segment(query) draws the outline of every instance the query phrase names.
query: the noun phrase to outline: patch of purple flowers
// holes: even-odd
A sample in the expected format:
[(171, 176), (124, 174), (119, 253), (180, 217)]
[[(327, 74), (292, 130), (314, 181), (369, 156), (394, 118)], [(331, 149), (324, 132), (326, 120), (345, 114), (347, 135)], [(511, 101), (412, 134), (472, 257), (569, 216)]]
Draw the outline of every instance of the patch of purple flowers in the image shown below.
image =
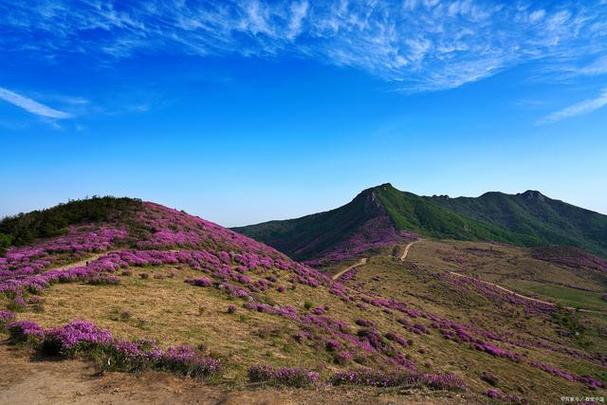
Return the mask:
[(24, 320), (22, 321), (17, 321), (6, 324), (6, 329), (9, 333), (10, 338), (11, 342), (16, 343), (23, 342), (27, 341), (31, 339), (41, 339), (44, 335), (44, 331), (42, 327), (36, 323), (31, 321)]
[(257, 365), (249, 368), (248, 375), (250, 381), (254, 383), (264, 383), (274, 385), (296, 387), (305, 387), (318, 383), (320, 378), (319, 374), (316, 372), (301, 368), (277, 368), (267, 365)]
[(75, 320), (63, 326), (46, 331), (42, 345), (42, 350), (47, 354), (57, 355), (59, 354), (66, 355), (91, 345), (107, 345), (113, 342), (112, 334), (107, 330), (102, 329), (87, 321), (79, 320)]
[(331, 383), (335, 385), (355, 385), (380, 387), (417, 386), (426, 386), (430, 388), (442, 390), (464, 390), (466, 387), (462, 379), (454, 374), (424, 374), (396, 371), (386, 372), (377, 370), (365, 369), (358, 369), (335, 374), (331, 379)]

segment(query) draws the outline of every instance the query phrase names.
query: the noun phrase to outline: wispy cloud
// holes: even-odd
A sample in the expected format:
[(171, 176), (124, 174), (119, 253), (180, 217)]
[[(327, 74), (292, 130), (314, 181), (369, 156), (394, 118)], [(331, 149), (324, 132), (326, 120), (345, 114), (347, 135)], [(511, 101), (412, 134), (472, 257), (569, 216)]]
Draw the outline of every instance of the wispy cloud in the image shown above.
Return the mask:
[(28, 112), (42, 117), (56, 119), (65, 119), (70, 118), (73, 116), (66, 112), (54, 109), (38, 102), (9, 90), (5, 88), (0, 87), (0, 99), (23, 109)]
[(554, 123), (564, 119), (590, 113), (607, 105), (607, 88), (604, 88), (598, 97), (582, 101), (550, 114), (538, 121), (539, 125)]
[[(607, 51), (607, 4), (600, 0), (564, 0), (557, 2), (466, 0), (328, 0), (320, 2), (305, 0), (280, 1), (258, 0), (168, 0), (163, 2), (90, 0), (76, 3), (66, 0), (42, 0), (34, 4), (0, 2), (0, 31), (0, 48), (52, 57), (62, 54), (85, 54), (96, 59), (129, 58), (141, 51), (150, 53), (177, 52), (200, 55), (239, 54), (248, 57), (271, 58), (283, 55), (312, 59), (323, 63), (359, 69), (394, 83), (396, 88), (411, 92), (447, 89), (480, 80), (523, 63), (534, 62), (547, 69), (539, 69), (545, 75), (567, 72), (583, 75), (604, 74)], [(583, 64), (593, 59), (595, 64)]]

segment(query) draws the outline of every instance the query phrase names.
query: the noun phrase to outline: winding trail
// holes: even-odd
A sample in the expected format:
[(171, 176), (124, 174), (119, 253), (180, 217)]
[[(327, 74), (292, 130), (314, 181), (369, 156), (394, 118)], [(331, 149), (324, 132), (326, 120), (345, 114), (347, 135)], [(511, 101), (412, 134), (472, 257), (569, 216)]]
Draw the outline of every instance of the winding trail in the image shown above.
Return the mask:
[(355, 264), (354, 264), (339, 272), (332, 276), (332, 280), (337, 280), (340, 276), (349, 271), (355, 268), (365, 265), (367, 262), (367, 258), (361, 258), (360, 261)]
[(45, 271), (53, 271), (57, 270), (64, 271), (72, 269), (77, 267), (84, 266), (88, 263), (100, 258), (101, 257), (111, 253), (118, 252), (115, 250), (110, 250), (112, 251), (107, 251), (99, 253), (95, 253), (95, 254), (89, 257), (76, 262), (57, 267), (51, 268)]
[(413, 241), (406, 245), (405, 249), (401, 257), (400, 258), (401, 261), (404, 261), (406, 258), (412, 245), (422, 241), (424, 239), (420, 239)]
[[(449, 271), (450, 274), (458, 277), (471, 279), (482, 283), (486, 285), (492, 286), (500, 290), (518, 297), (526, 300), (535, 302), (551, 306), (556, 306), (554, 303), (538, 299), (520, 294), (513, 291), (497, 284), (479, 279), (474, 277), (455, 272)], [(566, 308), (575, 309), (570, 307)]]
[[(458, 277), (471, 279), (482, 283), (488, 285), (492, 286), (504, 292), (526, 300), (554, 307), (556, 307), (555, 303), (531, 297), (523, 295), (497, 284), (477, 278), (460, 273), (449, 271), (451, 275)], [(563, 307), (566, 309), (574, 311), (578, 311), (588, 313), (593, 313), (605, 315), (606, 313), (602, 311), (570, 307)], [(403, 262), (406, 258), (412, 245), (422, 241), (424, 239), (418, 239), (418, 240), (411, 242), (406, 246), (404, 251), (400, 259)]]
[[(457, 272), (449, 271), (450, 274), (458, 277), (471, 279), (496, 288), (507, 293), (526, 300), (547, 305), (549, 306), (556, 307), (555, 303), (523, 295), (515, 292), (509, 289), (497, 284), (487, 281), (486, 281), (466, 275)], [(592, 313), (606, 315), (607, 313), (602, 311), (571, 307), (567, 306), (562, 308), (564, 308), (568, 310), (588, 313)]]

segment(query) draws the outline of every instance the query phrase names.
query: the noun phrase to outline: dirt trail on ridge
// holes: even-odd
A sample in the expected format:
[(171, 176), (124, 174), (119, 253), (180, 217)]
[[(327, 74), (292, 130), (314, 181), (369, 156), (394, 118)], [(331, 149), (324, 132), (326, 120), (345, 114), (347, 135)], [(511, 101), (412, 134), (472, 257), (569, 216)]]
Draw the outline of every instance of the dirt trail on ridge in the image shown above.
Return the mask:
[(367, 258), (361, 258), (360, 261), (355, 264), (354, 264), (339, 272), (332, 276), (332, 280), (337, 280), (340, 276), (349, 271), (355, 268), (365, 265), (367, 262)]
[(401, 257), (400, 258), (401, 261), (404, 261), (406, 258), (412, 245), (422, 241), (422, 239), (418, 239), (418, 240), (413, 241), (406, 245), (405, 249)]
[[(507, 288), (492, 282), (486, 281), (467, 275), (460, 273), (449, 271), (450, 274), (458, 277), (472, 279), (482, 283), (488, 285), (492, 286), (502, 291), (520, 298), (530, 301), (554, 307), (556, 307), (555, 303), (531, 297), (515, 292)], [(406, 258), (412, 245), (413, 245), (424, 240), (420, 239), (415, 241), (411, 242), (405, 247), (405, 251), (401, 257), (401, 261), (404, 261)], [(576, 311), (574, 310), (579, 310), (581, 312), (601, 314), (605, 315), (605, 312), (587, 309), (577, 309), (573, 307), (563, 307), (566, 309)]]

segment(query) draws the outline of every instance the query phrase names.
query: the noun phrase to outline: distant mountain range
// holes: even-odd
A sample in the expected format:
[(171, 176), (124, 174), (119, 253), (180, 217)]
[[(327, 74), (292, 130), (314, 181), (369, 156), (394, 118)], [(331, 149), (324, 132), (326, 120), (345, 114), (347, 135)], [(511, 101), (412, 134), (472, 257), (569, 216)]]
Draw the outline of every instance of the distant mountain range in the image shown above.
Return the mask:
[(565, 245), (578, 247), (607, 258), (607, 216), (546, 197), (539, 192), (530, 190), (520, 194), (512, 195), (499, 192), (489, 192), (475, 198), (438, 196), (426, 197), (398, 190), (388, 183), (364, 190), (349, 203), (337, 209), (290, 220), (273, 221), (233, 229), (273, 247), (298, 260), (315, 261), (322, 259), (341, 258), (359, 253), (363, 250), (402, 241), (410, 240), (416, 236), (442, 239), (498, 241), (521, 246), (542, 246)]

